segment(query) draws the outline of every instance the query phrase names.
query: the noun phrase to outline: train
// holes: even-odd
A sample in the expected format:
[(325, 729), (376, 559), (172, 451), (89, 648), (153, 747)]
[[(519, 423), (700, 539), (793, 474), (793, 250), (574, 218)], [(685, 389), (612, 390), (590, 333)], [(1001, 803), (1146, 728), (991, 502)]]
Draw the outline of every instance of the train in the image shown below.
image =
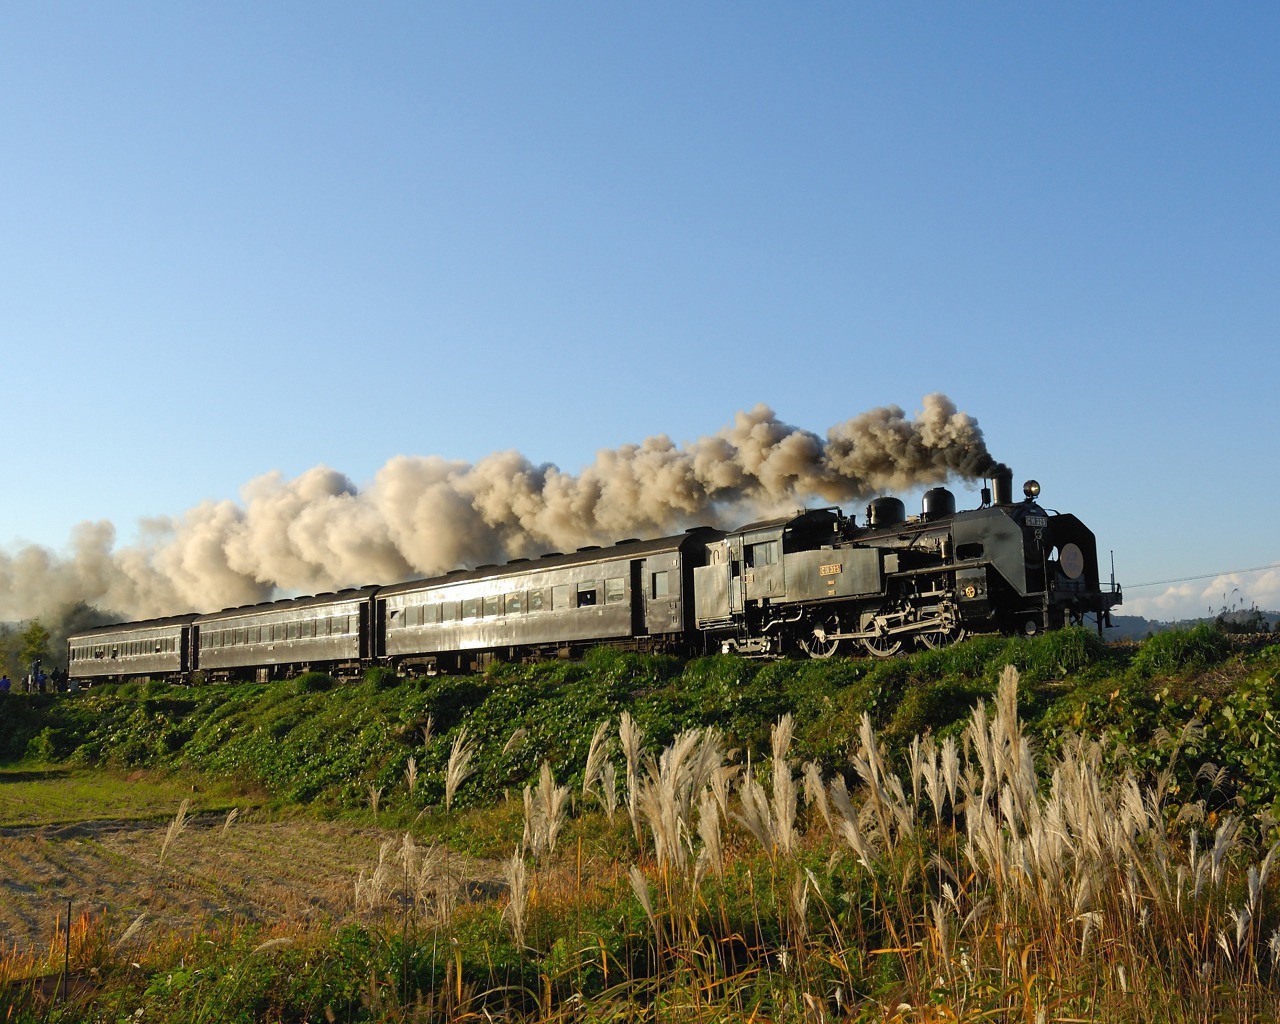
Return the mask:
[(378, 665), (402, 674), (476, 671), (496, 660), (519, 662), (574, 657), (597, 645), (690, 655), (718, 652), (765, 658), (793, 655), (827, 659), (842, 651), (886, 658), (907, 649), (945, 647), (975, 633), (1034, 634), (1094, 620), (1100, 633), (1124, 595), (1114, 576), (1102, 583), (1095, 534), (1075, 516), (1043, 507), (1037, 480), (1026, 481), (1021, 501), (1013, 499), (1011, 471), (1000, 469), (985, 482), (977, 508), (957, 511), (954, 493), (942, 486), (924, 491), (919, 514), (908, 516), (901, 498), (872, 498), (861, 522), (838, 507), (808, 509), (728, 530), (699, 525), (673, 537), (636, 539), (484, 565), (386, 586), (370, 586), (226, 609), (114, 624), (76, 632), (68, 638), (68, 677), (80, 685), (129, 680), (197, 681), (272, 680), (315, 670), (350, 679)]

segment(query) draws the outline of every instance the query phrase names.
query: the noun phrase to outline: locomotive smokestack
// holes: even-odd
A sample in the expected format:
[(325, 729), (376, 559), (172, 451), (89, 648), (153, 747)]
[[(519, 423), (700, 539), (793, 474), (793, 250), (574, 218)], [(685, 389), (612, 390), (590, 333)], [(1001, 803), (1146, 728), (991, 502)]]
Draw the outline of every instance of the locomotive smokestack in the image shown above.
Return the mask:
[(1012, 485), (1013, 474), (1010, 468), (1003, 466), (997, 470), (993, 471), (991, 478), (994, 491), (994, 504), (999, 505), (1011, 504), (1013, 500)]

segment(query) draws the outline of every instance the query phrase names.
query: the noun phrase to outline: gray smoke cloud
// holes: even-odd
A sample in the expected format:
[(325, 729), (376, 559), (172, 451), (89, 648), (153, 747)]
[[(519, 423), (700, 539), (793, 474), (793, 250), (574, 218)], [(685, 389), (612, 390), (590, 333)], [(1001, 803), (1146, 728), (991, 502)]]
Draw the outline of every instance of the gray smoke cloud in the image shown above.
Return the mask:
[(115, 527), (106, 521), (80, 523), (63, 555), (35, 545), (0, 557), (0, 620), (58, 620), (85, 606), (112, 611), (120, 618), (140, 618), (259, 602), (281, 593), (314, 593), (405, 578), (631, 537), (660, 537), (700, 523), (727, 526), (793, 510), (805, 502), (848, 503), (881, 493), (956, 479), (981, 479), (1000, 467), (988, 453), (978, 423), (941, 394), (932, 394), (913, 419), (895, 405), (873, 409), (829, 429), (825, 437), (783, 423), (764, 404), (738, 414), (719, 432), (680, 446), (664, 435), (598, 453), (595, 461), (576, 476), (549, 464), (535, 465), (515, 451), (497, 452), (473, 464), (434, 456), (397, 456), (386, 463), (363, 491), (340, 473), (320, 465), (291, 480), (274, 471), (245, 485), (241, 501), (206, 502), (177, 516), (144, 520), (138, 544), (117, 548)]

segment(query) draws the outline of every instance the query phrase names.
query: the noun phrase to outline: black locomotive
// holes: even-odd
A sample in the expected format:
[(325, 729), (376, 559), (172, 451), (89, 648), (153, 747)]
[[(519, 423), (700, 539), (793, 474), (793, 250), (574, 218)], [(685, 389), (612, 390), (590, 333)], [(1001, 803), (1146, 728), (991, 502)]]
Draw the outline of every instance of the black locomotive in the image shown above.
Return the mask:
[(434, 578), (87, 630), (69, 637), (69, 676), (83, 683), (130, 678), (190, 679), (198, 670), (207, 679), (255, 678), (262, 681), (315, 669), (349, 677), (379, 663), (405, 671), (465, 671), (492, 661), (573, 656), (598, 643), (688, 653), (720, 651), (756, 656), (831, 656), (843, 647), (888, 657), (908, 646), (941, 647), (976, 632), (1035, 633), (1094, 618), (1100, 632), (1123, 597), (1114, 580), (1105, 589), (1100, 581), (1095, 535), (1074, 516), (1047, 510), (1038, 503), (1039, 484), (1027, 481), (1022, 502), (1013, 501), (1011, 473), (994, 475), (978, 509), (957, 511), (953, 494), (941, 486), (924, 493), (921, 514), (909, 518), (899, 498), (872, 499), (863, 525), (837, 508), (811, 509), (728, 532), (700, 526), (676, 537), (636, 540), (461, 570)]

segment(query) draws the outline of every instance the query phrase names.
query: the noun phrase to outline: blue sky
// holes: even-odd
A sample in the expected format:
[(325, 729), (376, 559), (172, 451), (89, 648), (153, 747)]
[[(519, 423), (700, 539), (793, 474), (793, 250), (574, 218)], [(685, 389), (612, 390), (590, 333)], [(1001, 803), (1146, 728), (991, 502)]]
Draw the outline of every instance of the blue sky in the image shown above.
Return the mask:
[(784, 421), (818, 432), (872, 407), (896, 403), (911, 413), (938, 390), (979, 421), (993, 455), (1043, 483), (1045, 503), (1089, 522), (1125, 584), (1204, 575), (1210, 579), (1129, 590), (1125, 609), (1159, 617), (1202, 614), (1226, 600), (1280, 608), (1280, 572), (1215, 575), (1279, 562), (1275, 343), (1280, 316), (1279, 7), (1265, 4), (309, 4), (13, 4), (0, 13), (1, 338), (9, 436), (0, 546), (63, 548), (78, 521), (110, 519), (128, 544), (139, 520), (238, 495), (245, 482), (275, 469), (290, 478), (323, 463), (363, 486), (395, 454), (435, 454), (471, 462), (509, 447), (574, 473), (605, 449), (663, 432), (682, 442), (715, 432), (739, 410), (767, 402)]

